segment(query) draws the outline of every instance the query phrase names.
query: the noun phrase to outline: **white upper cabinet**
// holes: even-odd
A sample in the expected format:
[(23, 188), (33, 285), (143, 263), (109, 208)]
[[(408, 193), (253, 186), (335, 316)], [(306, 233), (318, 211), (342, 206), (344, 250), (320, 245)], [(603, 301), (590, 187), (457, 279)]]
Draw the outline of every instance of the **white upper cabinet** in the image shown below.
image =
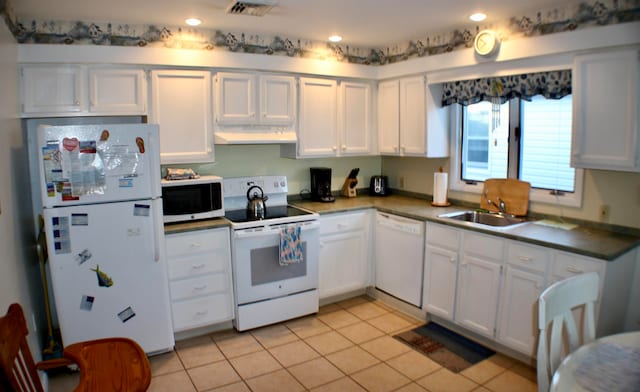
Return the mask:
[(124, 113), (135, 114), (144, 114), (146, 111), (147, 93), (145, 73), (142, 69), (122, 69), (100, 68), (91, 68), (89, 71), (89, 111), (96, 114), (120, 114)]
[(162, 164), (175, 163), (210, 162), (214, 160), (212, 123), (211, 84), (211, 76), (209, 71), (157, 70), (151, 72), (151, 117), (150, 122), (160, 124), (160, 140), (161, 160)]
[(635, 49), (580, 55), (574, 57), (573, 84), (573, 112), (572, 163), (573, 167), (626, 171), (640, 171), (640, 112), (637, 107), (640, 96), (640, 70), (639, 51)]
[(339, 124), (339, 155), (367, 154), (372, 152), (372, 89), (371, 84), (347, 81), (341, 81), (339, 87), (338, 112)]
[(427, 85), (425, 76), (417, 76), (397, 80), (381, 82), (378, 89), (378, 140), (380, 153), (387, 155), (434, 157), (448, 157), (448, 117), (446, 108), (442, 108), (439, 102), (441, 98), (441, 90), (439, 85)]
[(22, 117), (28, 117), (32, 115), (63, 116), (88, 115), (140, 115), (146, 113), (146, 83), (145, 74), (142, 69), (126, 68), (90, 67), (79, 65), (23, 65), (21, 71), (22, 97)]
[(298, 132), (298, 152), (300, 157), (327, 156), (336, 155), (338, 149), (337, 114), (337, 81), (328, 79), (306, 78), (300, 78), (300, 120)]
[(251, 73), (228, 73), (222, 72), (215, 75), (216, 93), (216, 123), (222, 125), (250, 125), (255, 124), (278, 125), (292, 125), (295, 120), (296, 98), (294, 77)]

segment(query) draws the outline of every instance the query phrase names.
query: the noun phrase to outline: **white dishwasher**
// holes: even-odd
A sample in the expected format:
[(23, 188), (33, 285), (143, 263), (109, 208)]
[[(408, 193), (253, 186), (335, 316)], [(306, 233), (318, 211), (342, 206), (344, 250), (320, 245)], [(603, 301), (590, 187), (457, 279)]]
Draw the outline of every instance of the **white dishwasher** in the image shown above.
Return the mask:
[(377, 211), (376, 218), (376, 243), (375, 247), (376, 277), (376, 287), (381, 290), (397, 298), (421, 308), (422, 297), (424, 237), (424, 223), (419, 221)]

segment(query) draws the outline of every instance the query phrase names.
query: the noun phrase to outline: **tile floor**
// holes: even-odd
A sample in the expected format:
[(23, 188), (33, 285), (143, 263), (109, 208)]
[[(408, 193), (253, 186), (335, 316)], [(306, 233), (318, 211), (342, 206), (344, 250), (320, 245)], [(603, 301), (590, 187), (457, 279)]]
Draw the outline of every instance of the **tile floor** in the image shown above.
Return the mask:
[[(394, 334), (410, 329), (425, 322), (401, 313), (381, 302), (367, 297), (358, 297), (323, 307), (318, 314), (242, 333), (230, 330), (177, 342), (175, 351), (150, 358), (152, 373), (150, 392), (241, 391), (404, 391), (450, 392), (455, 391), (537, 391), (535, 369), (500, 354), (495, 355), (457, 374), (446, 369), (393, 338)], [(75, 374), (50, 378), (50, 392), (72, 391), (79, 377)]]

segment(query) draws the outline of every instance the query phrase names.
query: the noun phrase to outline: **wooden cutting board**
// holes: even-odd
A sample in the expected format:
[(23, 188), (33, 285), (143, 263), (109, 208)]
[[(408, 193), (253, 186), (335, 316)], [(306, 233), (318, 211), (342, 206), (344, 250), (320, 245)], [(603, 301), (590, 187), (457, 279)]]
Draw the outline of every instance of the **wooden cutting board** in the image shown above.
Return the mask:
[(495, 212), (499, 212), (499, 208), (494, 205), (490, 205), (487, 200), (491, 200), (498, 206), (500, 197), (505, 203), (505, 209), (507, 213), (517, 216), (523, 216), (527, 214), (529, 201), (530, 183), (513, 179), (495, 179), (486, 179), (484, 182), (483, 192), (481, 196), (480, 207)]

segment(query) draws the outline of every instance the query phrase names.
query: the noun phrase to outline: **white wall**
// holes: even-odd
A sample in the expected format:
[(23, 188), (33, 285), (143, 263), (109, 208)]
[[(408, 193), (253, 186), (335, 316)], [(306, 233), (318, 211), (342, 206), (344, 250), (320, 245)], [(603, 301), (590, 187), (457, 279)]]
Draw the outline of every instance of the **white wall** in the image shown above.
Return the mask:
[(4, 23), (0, 23), (0, 206), (1, 210), (0, 219), (0, 314), (4, 314), (10, 304), (16, 302), (21, 304), (25, 312), (30, 333), (29, 339), (32, 351), (36, 359), (40, 358), (39, 332), (34, 331), (32, 314), (41, 321), (43, 316), (42, 298), (39, 280), (39, 265), (33, 249), (34, 242), (32, 233), (30, 193), (25, 147), (18, 115), (18, 73), (17, 69), (18, 47), (13, 37)]

